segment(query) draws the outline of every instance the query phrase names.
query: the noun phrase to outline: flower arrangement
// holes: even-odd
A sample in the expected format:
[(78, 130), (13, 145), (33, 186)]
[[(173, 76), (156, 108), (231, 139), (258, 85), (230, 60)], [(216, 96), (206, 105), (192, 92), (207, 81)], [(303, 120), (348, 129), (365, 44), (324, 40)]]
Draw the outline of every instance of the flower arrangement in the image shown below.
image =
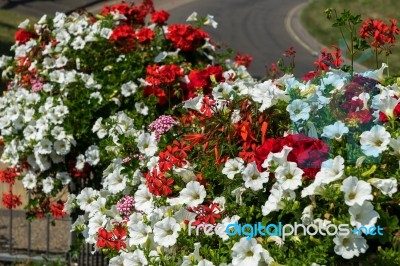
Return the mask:
[[(300, 81), (289, 75), (263, 82), (237, 79), (234, 71), (224, 72), (225, 81), (214, 86), (209, 95), (199, 95), (180, 104), (169, 117), (164, 116), (153, 122), (163, 129), (154, 147), (146, 147), (158, 151), (151, 155), (144, 150), (141, 156), (127, 161), (124, 154), (115, 158), (104, 173), (103, 190), (86, 189), (68, 204), (85, 212), (72, 227), (86, 236), (85, 241), (93, 244), (111, 257), (110, 265), (128, 264), (161, 265), (298, 265), (303, 263), (317, 265), (332, 265), (349, 261), (360, 263), (371, 262), (378, 264), (395, 260), (399, 243), (399, 227), (397, 211), (399, 207), (398, 179), (399, 163), (398, 101), (399, 91), (397, 83), (384, 84), (379, 78), (384, 70), (384, 66), (378, 70), (352, 75), (338, 70), (325, 72), (309, 81)], [(314, 230), (295, 234), (290, 230), (279, 231), (278, 224), (295, 226), (296, 222)], [(379, 232), (369, 234), (369, 229), (377, 227)], [(147, 134), (155, 131), (152, 125)]]
[[(63, 203), (60, 199), (67, 189), (72, 193), (76, 193), (85, 186), (99, 188), (103, 171), (112, 156), (99, 156), (105, 150), (118, 154), (124, 150), (129, 150), (129, 154), (134, 155), (145, 150), (147, 155), (152, 155), (156, 150), (142, 147), (154, 142), (160, 128), (156, 128), (156, 135), (142, 132), (153, 120), (183, 100), (196, 96), (199, 92), (208, 90), (212, 83), (222, 81), (222, 72), (228, 68), (238, 69), (244, 75), (248, 75), (244, 66), (226, 61), (230, 54), (220, 50), (201, 27), (205, 25), (217, 26), (211, 15), (201, 20), (195, 14), (191, 17), (194, 24), (167, 25), (169, 14), (165, 11), (155, 11), (151, 0), (146, 0), (138, 5), (123, 3), (105, 7), (100, 14), (74, 13), (68, 15), (58, 12), (53, 19), (43, 16), (36, 24), (30, 24), (28, 20), (21, 23), (15, 36), (16, 42), (12, 49), (15, 53), (14, 57), (2, 56), (0, 66), (3, 70), (3, 77), (7, 82), (7, 90), (0, 100), (0, 128), (4, 146), (1, 160), (9, 165), (22, 181), (24, 186), (32, 195), (27, 207), (30, 218), (40, 217), (52, 211), (57, 204), (63, 209)], [(139, 149), (135, 143), (128, 146), (122, 145), (117, 138), (127, 135), (136, 136), (141, 145)], [(18, 196), (11, 193), (4, 200), (8, 207), (21, 204)]]
[[(226, 63), (224, 55), (216, 53), (205, 32), (193, 25), (165, 25), (167, 13), (154, 11), (149, 0), (138, 6), (118, 5), (105, 8), (98, 17), (85, 14), (58, 15), (52, 20), (42, 19), (32, 28), (23, 22), (17, 35), (16, 58), (3, 58), (4, 75), (11, 78), (8, 91), (1, 100), (0, 125), (5, 144), (3, 159), (13, 166), (0, 177), (10, 183), (20, 174), (25, 187), (36, 195), (29, 207), (36, 214), (52, 211), (55, 216), (63, 212), (78, 214), (72, 228), (84, 242), (91, 244), (110, 258), (110, 265), (322, 265), (352, 264), (399, 265), (400, 231), (399, 220), (400, 196), (398, 189), (400, 150), (399, 114), (400, 81), (394, 78), (384, 78), (385, 63), (379, 70), (355, 73), (352, 66), (342, 67), (341, 51), (336, 47), (330, 52), (325, 48), (315, 63), (317, 70), (298, 80), (290, 74), (262, 81), (252, 79), (245, 70), (251, 58), (239, 54), (236, 63)], [(360, 18), (344, 12), (337, 22), (338, 28), (349, 23), (352, 35)], [(72, 190), (65, 205), (50, 199), (68, 184)], [(201, 25), (216, 25), (211, 16), (200, 20), (194, 15), (189, 18)], [(289, 49), (285, 56), (291, 60), (285, 71), (293, 69), (295, 50)], [(90, 180), (83, 189), (72, 189), (76, 179)], [(19, 200), (8, 197), (6, 201), (9, 207)], [(145, 17), (151, 13), (150, 26), (146, 26)], [(360, 47), (353, 43), (349, 47), (352, 53)], [(392, 21), (392, 38), (397, 31)], [(271, 73), (277, 75), (280, 62)], [(93, 60), (101, 55), (104, 60)]]

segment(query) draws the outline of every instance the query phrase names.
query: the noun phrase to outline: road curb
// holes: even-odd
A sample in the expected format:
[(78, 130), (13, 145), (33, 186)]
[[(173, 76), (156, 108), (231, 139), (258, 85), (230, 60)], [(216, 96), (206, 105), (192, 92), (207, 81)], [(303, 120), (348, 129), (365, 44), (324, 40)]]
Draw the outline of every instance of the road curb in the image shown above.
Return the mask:
[[(285, 27), (290, 36), (295, 40), (303, 47), (313, 56), (318, 57), (321, 50), (326, 46), (318, 42), (315, 38), (311, 36), (308, 32), (303, 26), (301, 20), (301, 14), (303, 10), (310, 2), (305, 2), (293, 7), (285, 18)], [(355, 62), (354, 65), (354, 69), (360, 72), (369, 70), (368, 68)], [(349, 58), (344, 58), (347, 65), (351, 64)]]
[(295, 40), (313, 56), (318, 56), (319, 52), (323, 46), (310, 35), (308, 33), (306, 29), (302, 25), (301, 20), (301, 16), (302, 10), (310, 3), (308, 2), (302, 3), (294, 7), (290, 10), (288, 14), (285, 18), (285, 27), (290, 36)]

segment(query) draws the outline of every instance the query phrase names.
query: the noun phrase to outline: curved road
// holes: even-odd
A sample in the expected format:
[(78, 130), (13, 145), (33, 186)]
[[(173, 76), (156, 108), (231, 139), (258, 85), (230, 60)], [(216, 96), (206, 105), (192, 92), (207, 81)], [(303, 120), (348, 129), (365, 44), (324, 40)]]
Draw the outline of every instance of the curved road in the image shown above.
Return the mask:
[(185, 22), (187, 17), (194, 11), (198, 12), (199, 18), (208, 14), (213, 15), (218, 24), (217, 30), (210, 27), (205, 28), (212, 36), (214, 40), (234, 49), (235, 51), (249, 54), (253, 56), (253, 62), (249, 70), (254, 76), (261, 77), (265, 76), (267, 66), (281, 58), (284, 51), (292, 45), (296, 51), (295, 64), (296, 62), (295, 75), (299, 77), (311, 70), (314, 70), (313, 63), (317, 58), (302, 46), (289, 34), (285, 25), (285, 19), (291, 10), (296, 6), (308, 0), (201, 0), (199, 1), (191, 1), (168, 10), (171, 15), (168, 23), (181, 23)]

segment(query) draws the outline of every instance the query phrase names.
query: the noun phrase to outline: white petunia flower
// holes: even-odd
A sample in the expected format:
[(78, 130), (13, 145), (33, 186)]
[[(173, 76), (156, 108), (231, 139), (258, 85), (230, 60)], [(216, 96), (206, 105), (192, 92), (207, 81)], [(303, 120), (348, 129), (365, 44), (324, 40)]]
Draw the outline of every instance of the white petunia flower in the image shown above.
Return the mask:
[(138, 85), (131, 81), (129, 81), (121, 86), (121, 94), (126, 97), (128, 97), (136, 93), (136, 92)]
[(69, 141), (65, 140), (56, 140), (54, 143), (54, 149), (56, 153), (56, 154), (61, 155), (65, 155), (69, 153), (70, 151), (71, 145)]
[(56, 175), (56, 179), (62, 181), (60, 182), (64, 185), (68, 185), (71, 181), (71, 178), (69, 174), (67, 173), (69, 172), (58, 172)]
[(203, 99), (203, 95), (201, 94), (199, 94), (199, 95), (193, 98), (189, 99), (185, 101), (184, 102), (183, 108), (188, 109), (192, 109), (198, 111), (200, 111), (202, 106)]
[(302, 224), (307, 225), (313, 223), (313, 206), (311, 205), (309, 205), (303, 209), (301, 220), (302, 220)]
[(388, 118), (390, 118), (394, 117), (394, 111), (400, 100), (390, 96), (391, 95), (386, 95), (383, 97), (381, 97), (380, 96), (378, 106), (379, 104), (379, 111), (380, 111), (385, 114)]
[(296, 99), (289, 104), (286, 109), (289, 113), (290, 115), (290, 119), (294, 122), (296, 122), (300, 120), (308, 120), (309, 118), (309, 114), (311, 109), (308, 103), (305, 102), (299, 99)]
[(349, 235), (339, 235), (341, 234), (336, 235), (333, 241), (335, 244), (334, 250), (337, 255), (341, 255), (343, 258), (347, 259), (351, 259), (355, 256), (359, 257), (360, 253), (365, 253), (368, 248), (367, 241), (361, 236), (351, 233), (347, 234)]
[(100, 154), (99, 147), (96, 145), (92, 145), (86, 150), (85, 154), (86, 162), (93, 166), (98, 164), (100, 160)]
[(218, 24), (214, 19), (214, 16), (210, 15), (207, 15), (206, 19), (204, 23), (204, 25), (209, 25), (215, 29), (217, 28)]
[(396, 156), (398, 158), (400, 158), (400, 137), (399, 137), (396, 139), (391, 138), (390, 141), (389, 145), (393, 150), (394, 151), (389, 154)]
[(373, 205), (368, 201), (364, 201), (363, 205), (359, 206), (361, 205), (356, 204), (352, 206), (349, 208), (349, 212), (351, 216), (350, 220), (350, 224), (358, 229), (362, 226), (364, 226), (368, 228), (375, 225), (377, 221), (377, 220), (380, 216), (379, 215), (374, 209)]
[(148, 240), (149, 236), (152, 232), (152, 228), (141, 221), (140, 222), (128, 225), (129, 238), (128, 241), (130, 246), (135, 246), (143, 244)]
[(268, 168), (272, 166), (273, 165), (282, 165), (287, 162), (287, 158), (288, 154), (294, 149), (285, 145), (281, 151), (277, 153), (269, 153), (267, 157), (264, 161), (262, 165), (263, 168)]
[(270, 191), (270, 194), (267, 201), (266, 202), (262, 207), (262, 212), (264, 216), (266, 216), (273, 211), (277, 211), (284, 208), (284, 204), (283, 199), (285, 198), (291, 200), (295, 199), (295, 194), (294, 192), (290, 190), (286, 191), (283, 191), (279, 183), (275, 183)]
[(196, 181), (190, 181), (186, 186), (180, 193), (179, 197), (181, 205), (182, 204), (186, 204), (190, 207), (195, 207), (202, 203), (203, 203), (204, 200), (206, 196), (206, 191), (203, 185)]
[(34, 189), (36, 186), (37, 180), (36, 176), (33, 172), (29, 171), (24, 177), (22, 180), (24, 188), (27, 189)]
[(368, 180), (368, 183), (372, 184), (372, 185), (380, 190), (382, 194), (387, 195), (390, 197), (392, 197), (395, 192), (396, 194), (398, 184), (396, 178), (393, 177), (389, 179), (384, 179), (372, 178)]
[(238, 157), (237, 157), (233, 159), (228, 159), (225, 164), (224, 169), (223, 167), (222, 173), (226, 175), (229, 179), (233, 179), (235, 175), (241, 172), (244, 168), (244, 162), (242, 158)]
[(88, 227), (89, 230), (88, 231), (89, 235), (95, 236), (98, 232), (98, 229), (105, 226), (108, 220), (107, 219), (106, 215), (105, 215), (100, 212), (96, 212), (89, 220)]
[(280, 185), (283, 190), (295, 190), (302, 185), (302, 177), (304, 173), (304, 171), (297, 167), (297, 164), (293, 162), (287, 162), (275, 169), (275, 176)]
[(304, 188), (301, 192), (301, 197), (303, 198), (309, 196), (313, 196), (319, 194), (321, 194), (324, 190), (324, 186), (320, 181), (314, 180), (315, 181), (308, 186)]
[(144, 154), (149, 157), (153, 156), (157, 151), (158, 150), (157, 141), (154, 132), (151, 134), (147, 133), (143, 133), (138, 136), (137, 141), (137, 146), (140, 152)]
[(149, 192), (147, 186), (143, 185), (141, 185), (135, 193), (134, 196), (135, 203), (135, 207), (138, 211), (142, 211), (147, 214), (151, 213), (154, 207), (153, 199), (153, 195)]
[(39, 154), (50, 154), (52, 150), (52, 142), (48, 139), (45, 138), (41, 140), (36, 147)]
[(196, 180), (196, 176), (193, 170), (195, 168), (188, 163), (181, 168), (175, 168), (173, 169), (173, 173), (181, 177), (184, 182), (186, 183)]
[(175, 212), (173, 216), (176, 220), (178, 224), (179, 223), (181, 224), (185, 222), (186, 221), (192, 221), (196, 219), (197, 214), (193, 212), (189, 212), (187, 209), (182, 207), (182, 208), (179, 209), (179, 211)]
[(59, 126), (55, 126), (51, 131), (50, 134), (51, 132), (51, 134), (55, 139), (60, 141), (65, 139), (66, 137), (66, 133), (64, 129), (65, 128), (63, 128)]
[(269, 108), (274, 105), (279, 101), (277, 100), (286, 100), (287, 96), (286, 97), (286, 92), (277, 87), (276, 84), (274, 84), (272, 80), (268, 80), (262, 83), (257, 83), (254, 87), (250, 88), (248, 93), (252, 98), (255, 102), (261, 103), (260, 109), (258, 110), (262, 112), (268, 108)]
[(27, 26), (29, 26), (30, 20), (28, 19), (26, 19), (18, 25), (18, 28), (21, 29), (27, 29)]
[(196, 12), (194, 12), (190, 15), (189, 16), (186, 20), (187, 22), (196, 21), (198, 20), (197, 15), (198, 17), (198, 13)]
[(375, 125), (368, 131), (363, 132), (360, 136), (360, 140), (361, 148), (364, 154), (368, 156), (378, 157), (382, 152), (386, 150), (388, 145), (390, 142), (390, 133), (386, 131), (384, 127), (379, 125)]
[(372, 188), (371, 185), (364, 181), (360, 180), (357, 179), (357, 177), (351, 176), (344, 180), (340, 190), (344, 192), (345, 203), (349, 206), (352, 206), (356, 204), (361, 205), (363, 205), (364, 201), (373, 199), (373, 197), (371, 193)]
[(145, 116), (147, 116), (149, 111), (149, 109), (144, 103), (140, 102), (136, 102), (135, 104), (135, 108), (137, 112)]
[(84, 155), (82, 154), (81, 154), (77, 156), (76, 159), (76, 164), (75, 166), (78, 171), (82, 171), (84, 167), (86, 160)]
[(143, 251), (139, 249), (137, 249), (132, 253), (128, 253), (124, 256), (123, 261), (123, 265), (135, 266), (144, 266), (148, 265), (148, 262), (145, 255)]
[(343, 157), (337, 155), (334, 159), (330, 159), (326, 161), (323, 162), (321, 166), (321, 170), (316, 174), (315, 181), (313, 181), (319, 184), (328, 184), (335, 181), (340, 179), (343, 176), (344, 172), (344, 161)]
[(105, 178), (103, 186), (108, 189), (111, 193), (116, 194), (122, 191), (126, 188), (127, 180), (127, 176), (123, 174), (121, 174), (121, 170), (124, 168), (118, 168), (120, 169), (115, 169), (112, 173)]
[(80, 208), (81, 210), (85, 211), (89, 211), (89, 205), (93, 203), (94, 202), (96, 197), (99, 196), (99, 192), (90, 187), (86, 187), (80, 192), (76, 198), (77, 202), (77, 204)]
[(242, 173), (242, 177), (245, 182), (244, 185), (247, 188), (249, 188), (255, 191), (261, 190), (263, 188), (263, 184), (268, 182), (269, 172), (264, 172), (260, 173), (258, 170), (255, 162), (251, 162), (253, 163), (249, 163), (243, 171)]
[(323, 129), (323, 133), (320, 135), (323, 137), (327, 137), (325, 138), (340, 140), (344, 134), (346, 134), (349, 132), (349, 128), (342, 122), (340, 121), (338, 121), (333, 124), (328, 126), (325, 126)]
[(176, 242), (179, 235), (179, 232), (181, 229), (180, 225), (177, 223), (175, 219), (171, 217), (168, 217), (158, 222), (154, 225), (154, 241), (158, 244), (164, 247), (174, 246)]
[(54, 180), (50, 177), (45, 178), (42, 182), (43, 188), (43, 192), (47, 194), (51, 192), (53, 190), (54, 186)]
[(239, 242), (235, 243), (231, 250), (232, 250), (232, 265), (234, 266), (251, 265), (258, 265), (261, 259), (261, 255), (263, 251), (263, 249), (261, 245), (257, 243), (257, 240), (253, 238), (249, 240), (247, 238), (243, 237), (244, 238), (241, 238)]

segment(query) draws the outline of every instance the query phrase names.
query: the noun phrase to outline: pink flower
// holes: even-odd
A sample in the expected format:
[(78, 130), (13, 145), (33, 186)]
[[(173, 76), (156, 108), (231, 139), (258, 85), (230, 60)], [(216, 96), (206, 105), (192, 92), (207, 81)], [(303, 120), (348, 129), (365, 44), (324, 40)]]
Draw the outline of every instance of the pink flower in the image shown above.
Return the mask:
[(150, 124), (148, 128), (150, 132), (151, 131), (155, 131), (155, 136), (157, 140), (158, 141), (159, 141), (161, 136), (165, 133), (169, 131), (173, 126), (177, 124), (177, 123), (171, 116), (165, 115), (161, 115), (161, 116)]

